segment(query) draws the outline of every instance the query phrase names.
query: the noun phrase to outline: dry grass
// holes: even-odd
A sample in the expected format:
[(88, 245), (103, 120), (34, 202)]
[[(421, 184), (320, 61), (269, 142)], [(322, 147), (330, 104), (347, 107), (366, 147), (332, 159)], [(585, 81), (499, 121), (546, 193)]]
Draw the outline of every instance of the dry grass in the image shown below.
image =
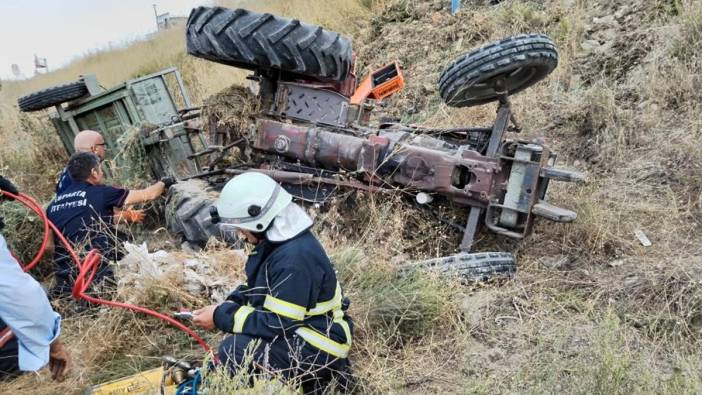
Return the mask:
[[(427, 277), (399, 278), (395, 268), (410, 256), (438, 256), (452, 251), (459, 236), (443, 225), (437, 230), (431, 217), (406, 204), (400, 195), (390, 198), (358, 193), (340, 199), (329, 211), (316, 214), (317, 230), (337, 265), (357, 326), (352, 357), (362, 392), (589, 393), (702, 393), (702, 359), (699, 354), (702, 337), (702, 162), (700, 110), (702, 4), (696, 1), (619, 1), (595, 3), (575, 0), (503, 1), (497, 6), (485, 6), (483, 1), (471, 1), (456, 17), (447, 14), (448, 1), (394, 0), (363, 2), (373, 10), (372, 17), (354, 1), (340, 1), (338, 8), (306, 7), (311, 14), (297, 14), (309, 2), (268, 2), (272, 10), (353, 34), (360, 65), (367, 70), (397, 57), (404, 67), (408, 87), (380, 110), (408, 121), (445, 126), (483, 125), (491, 123), (495, 106), (455, 109), (441, 104), (435, 89), (438, 76), (449, 60), (486, 41), (521, 32), (545, 32), (555, 39), (560, 50), (560, 66), (546, 81), (512, 98), (527, 138), (542, 135), (560, 154), (559, 163), (588, 172), (589, 182), (583, 186), (552, 184), (549, 199), (579, 212), (577, 223), (566, 225), (537, 222), (534, 234), (519, 244), (482, 234), (477, 249), (511, 249), (520, 261), (517, 277), (505, 283), (467, 286)], [(155, 361), (137, 355), (159, 355), (165, 338), (181, 339), (164, 347), (176, 353), (188, 348), (181, 338), (155, 322), (123, 312), (105, 311), (92, 320), (70, 317), (64, 330), (81, 363), (76, 377), (55, 392), (68, 391), (99, 379), (134, 372)], [(225, 68), (221, 81), (208, 65), (179, 54), (169, 63), (180, 66), (199, 101), (238, 78)], [(22, 119), (3, 106), (0, 136), (37, 130), (35, 118)], [(29, 388), (51, 389), (45, 375), (24, 377), (5, 388), (16, 393)], [(598, 40), (610, 48), (587, 53), (581, 45), (586, 40)], [(642, 248), (633, 233), (640, 228), (654, 244)], [(19, 163), (1, 156), (0, 167), (25, 162), (33, 170), (37, 157)], [(116, 324), (136, 329), (123, 334), (114, 331)], [(607, 15), (615, 15), (616, 24), (600, 22)], [(27, 150), (37, 146), (37, 140), (26, 141)], [(39, 176), (31, 170), (21, 180)]]

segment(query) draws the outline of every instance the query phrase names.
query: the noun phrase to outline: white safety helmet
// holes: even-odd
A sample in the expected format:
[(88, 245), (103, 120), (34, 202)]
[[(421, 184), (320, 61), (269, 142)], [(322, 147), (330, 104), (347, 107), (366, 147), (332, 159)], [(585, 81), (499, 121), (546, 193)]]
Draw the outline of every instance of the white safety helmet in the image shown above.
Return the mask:
[(216, 204), (217, 212), (220, 219), (220, 226), (222, 230), (227, 231), (238, 229), (243, 229), (255, 232), (262, 232), (266, 230), (274, 219), (292, 200), (292, 196), (270, 177), (260, 172), (248, 172), (232, 178), (223, 189)]

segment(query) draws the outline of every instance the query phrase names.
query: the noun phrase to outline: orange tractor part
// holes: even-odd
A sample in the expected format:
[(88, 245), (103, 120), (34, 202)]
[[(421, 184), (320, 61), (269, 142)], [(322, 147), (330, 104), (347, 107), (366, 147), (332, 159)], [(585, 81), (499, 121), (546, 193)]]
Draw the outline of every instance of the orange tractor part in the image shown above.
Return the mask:
[(364, 102), (367, 98), (381, 100), (401, 90), (405, 84), (403, 75), (397, 62), (394, 62), (373, 72), (366, 77), (357, 88), (350, 100), (350, 103), (359, 105)]

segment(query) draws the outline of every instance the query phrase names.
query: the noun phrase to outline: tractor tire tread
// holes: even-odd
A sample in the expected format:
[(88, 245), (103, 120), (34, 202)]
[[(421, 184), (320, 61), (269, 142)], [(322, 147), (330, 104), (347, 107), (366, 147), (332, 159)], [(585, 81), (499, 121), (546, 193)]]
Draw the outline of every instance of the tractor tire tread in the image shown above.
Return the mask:
[(262, 14), (242, 9), (229, 9), (221, 7), (198, 7), (191, 12), (186, 27), (187, 50), (189, 54), (215, 62), (247, 69), (275, 69), (325, 81), (343, 81), (347, 76), (352, 66), (352, 50), (351, 41), (337, 33), (326, 30), (320, 27), (302, 23), (298, 20), (279, 17), (266, 13)]
[(78, 81), (51, 87), (22, 96), (18, 98), (18, 106), (22, 112), (28, 112), (37, 111), (57, 105), (62, 103), (80, 98), (88, 94), (87, 88), (83, 81)]
[(450, 64), (442, 73), (439, 79), (439, 91), (442, 98), (448, 105), (461, 106), (468, 106), (481, 104), (495, 100), (494, 98), (458, 104), (452, 101), (456, 94), (467, 87), (480, 80), (490, 76), (499, 74), (504, 71), (524, 66), (532, 66), (536, 65), (542, 68), (541, 73), (535, 78), (514, 90), (510, 90), (509, 94), (515, 94), (546, 77), (558, 65), (558, 52), (552, 40), (547, 36), (540, 34), (524, 34), (510, 37), (485, 45), (460, 57)]
[(512, 277), (516, 271), (515, 262), (512, 254), (503, 252), (486, 252), (482, 253), (463, 253), (416, 262), (405, 265), (401, 268), (401, 272), (406, 272), (418, 270), (432, 271), (444, 275), (457, 276), (469, 281), (486, 281), (493, 278), (500, 277)]
[(212, 223), (209, 208), (215, 203), (215, 198), (206, 192), (206, 184), (197, 180), (193, 180), (174, 184), (171, 188), (166, 203), (166, 221), (167, 227), (171, 233), (180, 235), (189, 242), (199, 245), (204, 246), (211, 237), (221, 237), (219, 227)]

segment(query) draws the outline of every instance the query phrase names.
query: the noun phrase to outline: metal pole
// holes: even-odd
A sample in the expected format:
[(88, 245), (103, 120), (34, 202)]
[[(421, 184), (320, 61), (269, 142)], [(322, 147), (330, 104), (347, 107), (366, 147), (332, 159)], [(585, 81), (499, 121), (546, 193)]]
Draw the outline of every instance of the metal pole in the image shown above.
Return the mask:
[(478, 207), (471, 207), (469, 213), (465, 229), (463, 238), (459, 248), (461, 252), (470, 252), (474, 241), (475, 234), (477, 230), (478, 226), (478, 221), (481, 215), (482, 209)]
[(158, 24), (158, 19), (157, 4), (153, 4), (152, 6), (153, 6), (155, 16), (157, 27), (157, 31), (161, 30), (160, 29), (159, 22)]

